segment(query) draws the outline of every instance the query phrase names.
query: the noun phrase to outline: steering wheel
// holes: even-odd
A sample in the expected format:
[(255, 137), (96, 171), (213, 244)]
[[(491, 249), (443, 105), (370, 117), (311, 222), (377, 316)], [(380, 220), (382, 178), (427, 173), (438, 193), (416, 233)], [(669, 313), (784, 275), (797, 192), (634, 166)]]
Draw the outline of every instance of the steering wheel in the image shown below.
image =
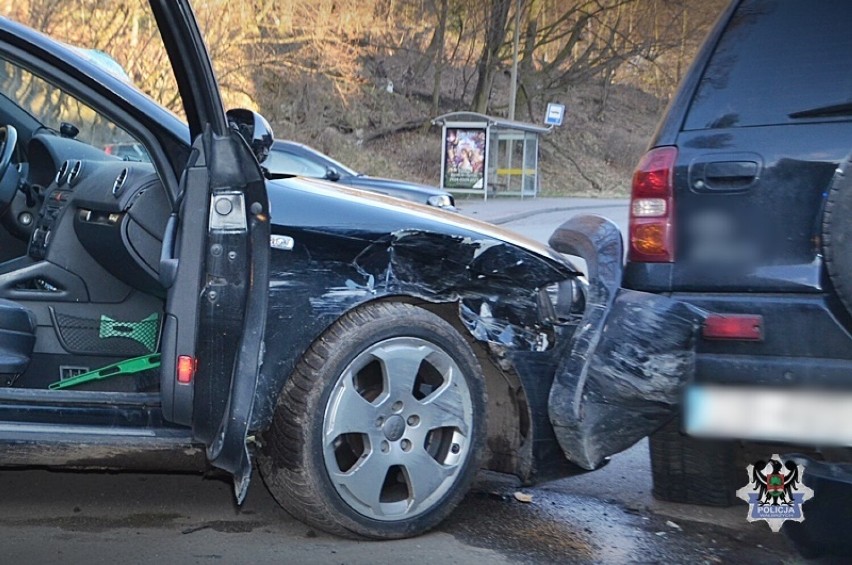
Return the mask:
[[(17, 142), (17, 132), (15, 128), (9, 124), (5, 126), (0, 126), (0, 131), (3, 135), (2, 148), (0, 148), (0, 180), (2, 180), (8, 168), (11, 163)], [(0, 182), (0, 211), (4, 211), (14, 198), (17, 188), (17, 183), (13, 182), (4, 183)]]

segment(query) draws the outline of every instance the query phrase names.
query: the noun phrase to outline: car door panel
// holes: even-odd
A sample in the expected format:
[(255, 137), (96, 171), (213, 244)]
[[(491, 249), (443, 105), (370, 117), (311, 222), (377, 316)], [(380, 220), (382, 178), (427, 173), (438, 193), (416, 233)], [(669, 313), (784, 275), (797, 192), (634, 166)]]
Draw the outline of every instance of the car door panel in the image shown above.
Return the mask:
[(183, 175), (176, 220), (169, 223), (177, 234), (175, 251), (164, 259), (176, 278), (169, 290), (162, 376), (165, 413), (180, 423), (191, 424), (194, 438), (205, 443), (211, 464), (234, 474), (237, 499), (242, 502), (252, 468), (245, 445), (261, 359), (268, 278), (269, 207), (263, 175), (251, 149), (236, 129), (228, 126), (215, 75), (199, 29), (187, 0), (151, 0), (151, 5), (173, 67), (193, 140), (194, 155)]
[(206, 188), (189, 190), (189, 187), (207, 187), (209, 183), (202, 142), (200, 137), (193, 146), (193, 151), (188, 165), (181, 178), (180, 186), (183, 196), (180, 213), (174, 213), (168, 224), (161, 260), (161, 278), (168, 278), (168, 287), (162, 341), (162, 362), (160, 387), (164, 417), (173, 422), (188, 426), (192, 424), (193, 412), (194, 387), (191, 382), (179, 382), (177, 376), (178, 360), (182, 356), (192, 359), (197, 358), (198, 322), (198, 301), (194, 298), (199, 294), (204, 270), (204, 262), (191, 259), (203, 257), (207, 236), (206, 216), (189, 221), (192, 211), (206, 209), (208, 198)]

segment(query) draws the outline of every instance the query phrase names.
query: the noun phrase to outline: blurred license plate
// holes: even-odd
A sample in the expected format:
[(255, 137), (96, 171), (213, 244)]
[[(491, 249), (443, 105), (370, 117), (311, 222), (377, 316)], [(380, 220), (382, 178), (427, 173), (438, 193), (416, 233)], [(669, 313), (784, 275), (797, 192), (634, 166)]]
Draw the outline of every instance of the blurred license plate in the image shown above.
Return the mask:
[(836, 391), (820, 391), (796, 389), (778, 389), (693, 385), (687, 391), (684, 410), (684, 428), (689, 435), (704, 437), (760, 440), (838, 446), (852, 446), (852, 393)]

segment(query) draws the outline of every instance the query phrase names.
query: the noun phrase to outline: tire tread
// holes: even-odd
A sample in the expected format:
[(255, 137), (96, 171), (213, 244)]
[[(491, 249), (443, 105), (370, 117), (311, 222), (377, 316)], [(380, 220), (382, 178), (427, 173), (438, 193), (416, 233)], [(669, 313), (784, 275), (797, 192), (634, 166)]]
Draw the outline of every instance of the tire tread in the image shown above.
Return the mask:
[(736, 471), (736, 446), (731, 442), (705, 440), (688, 437), (680, 432), (677, 418), (664, 426), (649, 438), (654, 497), (663, 501), (719, 507), (729, 507), (737, 500), (736, 489), (745, 483), (745, 470)]
[(852, 179), (849, 175), (852, 170), (852, 155), (850, 155), (836, 172), (826, 198), (821, 231), (823, 256), (828, 276), (836, 294), (848, 312), (852, 314), (852, 264), (852, 245), (849, 218), (852, 213)]

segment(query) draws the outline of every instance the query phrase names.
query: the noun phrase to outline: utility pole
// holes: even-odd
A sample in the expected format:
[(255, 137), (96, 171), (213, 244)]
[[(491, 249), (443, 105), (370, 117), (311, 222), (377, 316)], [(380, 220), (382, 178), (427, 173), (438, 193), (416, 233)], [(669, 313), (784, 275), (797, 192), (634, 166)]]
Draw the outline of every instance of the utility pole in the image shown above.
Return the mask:
[[(513, 52), (511, 72), (510, 98), (509, 102), (508, 117), (509, 120), (515, 120), (517, 89), (518, 62), (519, 42), (520, 13), (522, 0), (517, 0), (515, 8), (514, 37), (513, 35)], [(506, 141), (506, 165), (508, 169), (512, 169), (513, 153), (515, 142), (512, 138)], [(512, 189), (512, 177), (510, 173), (506, 180), (507, 191)], [(523, 185), (521, 184), (521, 194), (523, 194)]]
[(519, 42), (520, 17), (522, 0), (517, 0), (515, 10), (514, 34), (513, 41), (513, 52), (511, 72), (510, 98), (509, 102), (508, 119), (514, 120), (515, 116), (517, 92), (518, 70)]

